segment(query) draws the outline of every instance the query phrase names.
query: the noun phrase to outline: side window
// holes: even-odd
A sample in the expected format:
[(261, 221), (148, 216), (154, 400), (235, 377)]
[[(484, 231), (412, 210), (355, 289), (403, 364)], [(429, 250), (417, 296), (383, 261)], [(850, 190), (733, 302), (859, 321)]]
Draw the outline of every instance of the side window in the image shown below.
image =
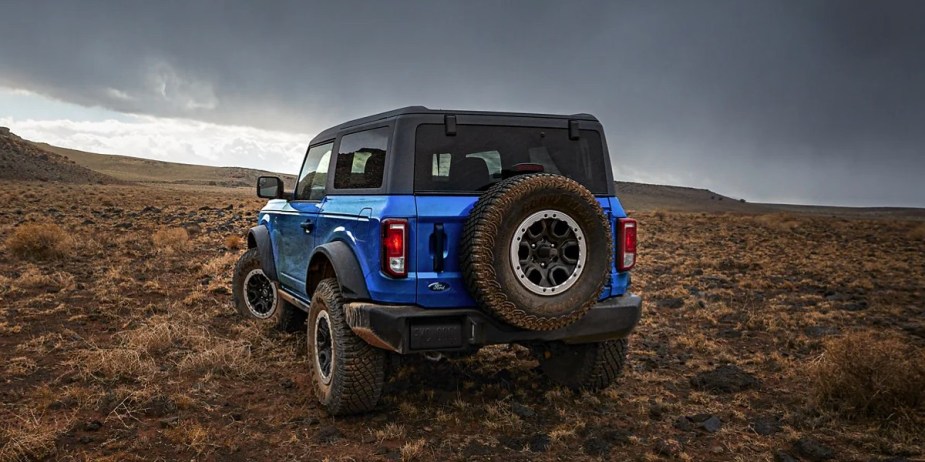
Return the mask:
[(321, 200), (324, 196), (324, 191), (333, 143), (332, 142), (310, 148), (307, 154), (300, 173), (294, 197), (297, 200)]
[(342, 136), (337, 156), (334, 177), (334, 189), (353, 189), (378, 188), (382, 186), (385, 163), (390, 136), (392, 131), (391, 127), (383, 127)]

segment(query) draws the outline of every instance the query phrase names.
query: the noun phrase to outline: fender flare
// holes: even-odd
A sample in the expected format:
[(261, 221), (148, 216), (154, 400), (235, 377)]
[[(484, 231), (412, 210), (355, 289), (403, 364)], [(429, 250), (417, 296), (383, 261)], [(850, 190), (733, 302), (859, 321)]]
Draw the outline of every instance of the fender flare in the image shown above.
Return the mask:
[(274, 282), (279, 282), (274, 257), (272, 243), (270, 238), (269, 231), (265, 225), (260, 225), (252, 228), (248, 231), (247, 238), (248, 249), (256, 248), (262, 268), (267, 276)]
[[(309, 268), (313, 267), (319, 258), (325, 258), (330, 262), (341, 289), (342, 297), (346, 300), (369, 300), (370, 296), (363, 271), (352, 249), (344, 241), (333, 241), (317, 247), (310, 258)], [(306, 280), (311, 282), (306, 287), (312, 287), (321, 281), (312, 281), (311, 269)]]

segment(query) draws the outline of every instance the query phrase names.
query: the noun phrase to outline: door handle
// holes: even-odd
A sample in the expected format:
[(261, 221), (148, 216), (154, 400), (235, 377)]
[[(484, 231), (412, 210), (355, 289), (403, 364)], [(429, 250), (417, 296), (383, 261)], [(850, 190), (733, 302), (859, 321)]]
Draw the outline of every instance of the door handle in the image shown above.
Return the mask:
[(433, 245), (433, 268), (435, 272), (439, 273), (444, 271), (445, 262), (444, 259), (444, 252), (446, 245), (446, 235), (444, 231), (444, 225), (439, 223), (434, 225), (434, 229), (432, 241)]
[(314, 227), (314, 224), (312, 220), (309, 219), (300, 224), (300, 226), (305, 232), (307, 234), (311, 233)]

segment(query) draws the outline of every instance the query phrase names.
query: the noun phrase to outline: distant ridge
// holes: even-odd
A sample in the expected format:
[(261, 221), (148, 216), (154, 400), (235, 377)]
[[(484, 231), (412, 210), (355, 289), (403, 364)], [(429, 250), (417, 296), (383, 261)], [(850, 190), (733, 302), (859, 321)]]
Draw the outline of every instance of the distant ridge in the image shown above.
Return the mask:
[(77, 164), (61, 155), (36, 145), (14, 134), (7, 127), (0, 127), (0, 179), (24, 181), (50, 181), (68, 183), (103, 184), (108, 183), (119, 183), (120, 181), (112, 177)]
[(32, 143), (37, 147), (63, 156), (86, 168), (105, 174), (124, 181), (148, 183), (202, 185), (228, 187), (255, 187), (257, 176), (266, 175), (280, 176), (288, 187), (293, 187), (296, 176), (240, 167), (218, 167), (162, 161), (112, 154), (100, 154), (59, 147), (43, 143)]
[(677, 186), (648, 184), (644, 183), (618, 182), (616, 182), (617, 195), (625, 209), (646, 210), (659, 209), (685, 211), (739, 212), (762, 213), (770, 210), (763, 204), (754, 204), (739, 200), (705, 189)]

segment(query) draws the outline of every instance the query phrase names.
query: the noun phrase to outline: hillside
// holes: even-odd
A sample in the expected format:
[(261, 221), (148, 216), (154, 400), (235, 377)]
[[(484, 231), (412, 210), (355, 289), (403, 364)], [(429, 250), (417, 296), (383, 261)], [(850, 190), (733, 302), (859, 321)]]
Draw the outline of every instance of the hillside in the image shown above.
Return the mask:
[(217, 167), (152, 160), (120, 155), (99, 154), (64, 148), (42, 143), (31, 143), (36, 147), (58, 154), (85, 168), (111, 176), (124, 181), (147, 183), (203, 185), (230, 187), (253, 187), (259, 175), (272, 175), (282, 177), (287, 186), (293, 185), (296, 176), (239, 167)]
[(77, 164), (65, 157), (36, 145), (12, 133), (4, 127), (0, 127), (0, 179), (28, 181), (51, 181), (67, 183), (118, 183), (117, 179), (94, 170)]
[(748, 203), (704, 189), (676, 186), (626, 182), (616, 182), (617, 194), (625, 208), (629, 210), (654, 210), (659, 209), (679, 211), (722, 212), (737, 212), (760, 213), (772, 210), (767, 205)]

